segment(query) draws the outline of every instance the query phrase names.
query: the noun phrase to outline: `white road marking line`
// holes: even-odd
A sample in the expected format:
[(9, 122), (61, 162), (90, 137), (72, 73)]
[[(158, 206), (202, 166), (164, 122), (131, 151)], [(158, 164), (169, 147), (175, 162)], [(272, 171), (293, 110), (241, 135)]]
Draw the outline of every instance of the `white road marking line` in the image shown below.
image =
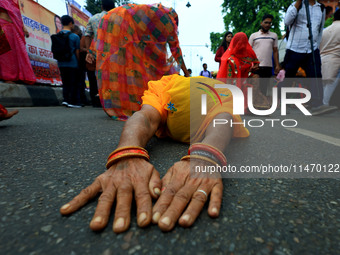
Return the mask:
[(301, 134), (305, 136), (313, 138), (320, 141), (324, 142), (340, 147), (340, 139), (329, 136), (315, 132), (304, 129), (296, 128), (285, 128), (288, 130), (296, 133)]

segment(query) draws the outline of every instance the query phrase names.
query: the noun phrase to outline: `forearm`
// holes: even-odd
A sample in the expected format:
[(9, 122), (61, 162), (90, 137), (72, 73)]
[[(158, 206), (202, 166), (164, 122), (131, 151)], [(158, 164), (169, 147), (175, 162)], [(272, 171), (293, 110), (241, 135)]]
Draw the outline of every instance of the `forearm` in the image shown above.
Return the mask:
[(221, 58), (223, 54), (221, 50), (221, 46), (217, 51), (215, 57), (215, 62), (221, 62)]
[(274, 54), (274, 61), (275, 67), (279, 66), (279, 58), (278, 49), (277, 49), (275, 50), (274, 50), (273, 54), (274, 52), (273, 56)]
[(134, 146), (145, 147), (147, 143), (155, 133), (159, 126), (161, 119), (160, 115), (156, 109), (149, 105), (145, 105), (141, 110), (133, 114), (131, 118), (127, 121), (123, 129), (118, 147), (130, 146)]
[(183, 61), (181, 65), (181, 68), (185, 76), (185, 77), (189, 77), (190, 75), (186, 67), (184, 60)]
[(217, 148), (221, 151), (223, 152), (225, 150), (229, 143), (232, 137), (233, 132), (233, 128), (230, 125), (232, 118), (231, 114), (226, 113), (222, 113), (218, 115), (213, 119), (220, 119), (227, 120), (229, 124), (216, 125), (214, 128), (213, 122), (209, 125), (206, 131), (205, 136), (202, 141), (202, 143), (208, 144)]
[[(299, 1), (298, 0), (294, 6), (292, 5), (289, 7), (285, 16), (284, 22), (286, 26), (291, 26), (297, 16), (298, 12), (298, 9), (301, 4), (302, 1)], [(300, 3), (297, 8), (296, 6), (298, 3), (299, 2), (300, 2)]]
[(92, 38), (89, 36), (85, 36), (85, 46), (87, 50), (89, 49), (91, 44)]

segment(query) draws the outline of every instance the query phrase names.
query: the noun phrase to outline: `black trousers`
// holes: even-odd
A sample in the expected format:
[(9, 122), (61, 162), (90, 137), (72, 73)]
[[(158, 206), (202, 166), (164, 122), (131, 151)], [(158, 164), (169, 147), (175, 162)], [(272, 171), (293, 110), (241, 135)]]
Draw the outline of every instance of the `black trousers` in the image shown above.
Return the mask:
[(98, 93), (98, 89), (96, 76), (95, 71), (91, 71), (87, 70), (87, 75), (89, 80), (90, 90), (90, 95), (92, 103), (92, 105), (94, 105), (99, 104), (96, 101), (96, 96)]
[[(317, 107), (323, 104), (322, 102), (323, 98), (323, 89), (321, 67), (321, 60), (320, 53), (319, 49), (314, 50), (313, 54), (311, 53), (298, 53), (291, 50), (287, 49), (284, 61), (284, 67), (286, 71), (285, 78), (291, 78), (295, 77), (299, 67), (303, 68), (306, 73), (307, 78), (313, 78), (307, 85), (307, 86), (311, 93), (311, 99), (309, 103), (312, 107)], [(281, 83), (283, 84), (279, 84), (279, 90), (283, 87), (288, 85), (285, 83)], [(313, 55), (314, 53), (315, 65), (314, 67), (313, 60)]]
[(81, 101), (83, 104), (87, 104), (87, 101), (85, 93), (86, 83), (85, 85), (86, 74), (86, 72), (88, 77), (90, 89), (90, 94), (91, 102), (93, 106), (99, 106), (100, 104), (98, 98), (96, 98), (96, 96), (98, 93), (97, 79), (96, 78), (95, 71), (90, 71), (85, 68), (86, 69), (81, 69), (79, 70), (80, 84), (80, 97)]
[(267, 89), (270, 83), (268, 79), (272, 77), (272, 67), (259, 67), (259, 70), (258, 70), (254, 73), (257, 74), (263, 79), (260, 79), (260, 90), (262, 94), (266, 95), (267, 91)]
[(80, 96), (79, 91), (80, 93), (79, 86), (79, 75), (78, 68), (63, 67), (59, 67), (63, 84), (63, 92), (64, 102), (66, 102), (69, 104), (76, 105), (80, 105)]

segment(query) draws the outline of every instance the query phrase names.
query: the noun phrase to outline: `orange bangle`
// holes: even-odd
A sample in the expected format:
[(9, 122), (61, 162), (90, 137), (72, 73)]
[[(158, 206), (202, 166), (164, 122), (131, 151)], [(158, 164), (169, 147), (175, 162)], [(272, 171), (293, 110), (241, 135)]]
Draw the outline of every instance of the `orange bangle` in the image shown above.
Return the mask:
[(138, 149), (128, 149), (120, 151), (119, 151), (113, 154), (109, 157), (107, 161), (110, 161), (111, 159), (121, 155), (128, 154), (138, 154), (145, 155), (149, 160), (149, 156), (148, 153), (142, 150)]
[(108, 157), (108, 161), (110, 157), (114, 154), (121, 151), (125, 150), (134, 149), (138, 149), (143, 151), (147, 153), (145, 154), (148, 154), (147, 150), (141, 147), (137, 146), (124, 146), (126, 147), (122, 147), (118, 148), (112, 152), (110, 154)]
[(189, 155), (182, 157), (181, 161), (182, 160), (188, 160), (188, 159), (190, 160), (191, 158), (196, 159), (202, 160), (206, 162), (210, 163), (214, 165), (218, 165), (220, 164), (216, 162), (207, 157), (203, 156), (195, 155)]
[(137, 157), (143, 158), (147, 160), (147, 161), (149, 160), (149, 156), (147, 155), (142, 154), (138, 153), (123, 153), (123, 154), (113, 157), (107, 162), (106, 167), (108, 169), (115, 163), (120, 160), (124, 158)]
[(140, 157), (145, 159), (149, 161), (150, 158), (146, 149), (143, 148), (138, 146), (124, 146), (126, 147), (121, 147), (111, 152), (108, 158), (106, 166), (107, 169), (111, 167), (114, 163), (124, 158), (133, 157)]
[(182, 156), (181, 160), (190, 160), (190, 155), (187, 155), (183, 157)]

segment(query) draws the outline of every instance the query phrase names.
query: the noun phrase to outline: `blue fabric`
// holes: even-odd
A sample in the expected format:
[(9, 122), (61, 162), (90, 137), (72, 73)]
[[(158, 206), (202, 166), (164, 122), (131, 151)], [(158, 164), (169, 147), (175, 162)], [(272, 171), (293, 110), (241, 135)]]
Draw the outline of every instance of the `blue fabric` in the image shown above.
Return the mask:
[(63, 30), (60, 32), (65, 33), (70, 33), (69, 38), (70, 47), (72, 50), (73, 54), (71, 60), (67, 62), (58, 62), (58, 66), (61, 67), (67, 67), (74, 68), (78, 68), (78, 61), (75, 52), (78, 49), (80, 49), (80, 40), (79, 36), (67, 30)]

